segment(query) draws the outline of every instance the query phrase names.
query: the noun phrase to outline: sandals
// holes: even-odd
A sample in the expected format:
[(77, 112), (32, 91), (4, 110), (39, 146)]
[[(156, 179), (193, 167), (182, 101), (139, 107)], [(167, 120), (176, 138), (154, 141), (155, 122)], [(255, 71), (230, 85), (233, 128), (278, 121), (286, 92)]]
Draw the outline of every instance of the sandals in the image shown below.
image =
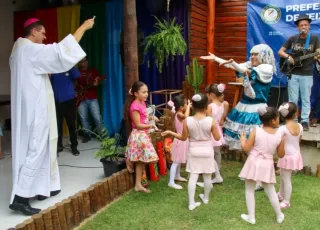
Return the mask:
[(282, 195), (281, 196), (280, 192), (277, 193), (278, 199), (280, 201), (282, 201), (284, 199)]
[(152, 192), (148, 189), (144, 188), (140, 190), (133, 189), (137, 192), (148, 193), (150, 193)]
[(286, 209), (290, 207), (290, 203), (283, 201), (280, 203), (280, 208), (282, 209)]

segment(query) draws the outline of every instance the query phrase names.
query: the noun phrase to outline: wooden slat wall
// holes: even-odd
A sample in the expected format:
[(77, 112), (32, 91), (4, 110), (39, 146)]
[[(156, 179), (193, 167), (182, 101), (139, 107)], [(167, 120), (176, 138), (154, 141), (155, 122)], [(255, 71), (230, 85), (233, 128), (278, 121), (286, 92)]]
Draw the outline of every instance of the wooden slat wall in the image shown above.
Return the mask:
[(190, 14), (189, 37), (189, 44), (190, 62), (191, 65), (193, 58), (197, 58), (199, 65), (204, 65), (204, 78), (203, 82), (205, 83), (207, 82), (206, 77), (206, 67), (205, 69), (206, 62), (198, 58), (207, 53), (207, 35), (206, 37), (207, 29), (207, 0), (190, 0), (190, 5), (189, 9), (190, 11), (189, 16)]
[[(215, 47), (214, 49), (217, 56), (227, 60), (233, 58), (236, 62), (240, 63), (246, 61), (246, 39), (247, 27), (246, 29), (247, 21), (247, 0), (216, 0), (215, 23)], [(234, 86), (228, 86), (227, 83), (236, 80), (236, 76), (234, 72), (223, 67), (219, 67), (216, 63), (214, 66), (214, 79), (219, 83), (225, 83), (227, 86), (227, 91), (225, 95), (225, 99), (230, 103), (232, 103), (235, 90)]]

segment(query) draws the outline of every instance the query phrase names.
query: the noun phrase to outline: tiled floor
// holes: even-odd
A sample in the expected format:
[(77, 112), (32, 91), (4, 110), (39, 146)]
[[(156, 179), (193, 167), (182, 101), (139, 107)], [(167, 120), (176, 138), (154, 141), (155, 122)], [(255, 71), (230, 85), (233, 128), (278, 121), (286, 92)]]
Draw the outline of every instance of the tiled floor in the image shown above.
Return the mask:
[[(32, 200), (31, 205), (37, 208), (44, 209), (76, 193), (81, 190), (88, 188), (88, 187), (104, 177), (102, 166), (98, 159), (93, 158), (94, 148), (99, 148), (99, 142), (95, 141), (92, 141), (86, 144), (79, 143), (80, 156), (74, 157), (67, 148), (61, 153), (58, 159), (60, 168), (61, 185), (62, 189), (61, 193), (56, 196), (43, 201)], [(11, 227), (14, 227), (29, 217), (23, 215), (19, 213), (12, 212), (8, 207), (11, 194), (12, 182), (11, 175), (12, 177), (12, 167), (11, 156), (7, 155), (4, 160), (0, 160), (0, 222), (1, 224), (0, 229), (7, 229)], [(71, 167), (69, 166), (86, 167), (97, 167), (95, 168), (81, 168)], [(9, 151), (5, 149), (6, 153)]]

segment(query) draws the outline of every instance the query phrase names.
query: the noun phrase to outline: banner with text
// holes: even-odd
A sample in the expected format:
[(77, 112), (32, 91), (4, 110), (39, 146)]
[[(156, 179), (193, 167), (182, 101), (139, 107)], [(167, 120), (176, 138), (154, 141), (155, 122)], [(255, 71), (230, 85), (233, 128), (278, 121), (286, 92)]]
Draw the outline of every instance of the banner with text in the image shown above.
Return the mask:
[(279, 58), (278, 51), (289, 37), (298, 33), (298, 31), (294, 22), (298, 18), (300, 14), (307, 14), (312, 21), (310, 30), (312, 34), (320, 35), (320, 0), (265, 0), (263, 1), (253, 1), (248, 3), (247, 12), (248, 15), (247, 20), (247, 59), (250, 59), (250, 49), (255, 45), (263, 43), (269, 45), (272, 49), (275, 55), (277, 64), (277, 75), (273, 78), (272, 85), (274, 87), (285, 87), (287, 84), (287, 77), (280, 72), (278, 62), (279, 64)]

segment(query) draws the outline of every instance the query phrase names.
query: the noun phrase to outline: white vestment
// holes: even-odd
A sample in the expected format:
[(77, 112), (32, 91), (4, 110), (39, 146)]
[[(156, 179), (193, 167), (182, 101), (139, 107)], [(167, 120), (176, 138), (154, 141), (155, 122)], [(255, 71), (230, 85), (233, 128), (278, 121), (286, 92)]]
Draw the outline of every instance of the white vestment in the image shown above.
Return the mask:
[(53, 92), (48, 73), (59, 73), (68, 71), (77, 63), (87, 55), (85, 53), (72, 35), (69, 35), (59, 43), (47, 45), (34, 43), (28, 39), (24, 38), (19, 38), (15, 43), (10, 58), (11, 80), (11, 94), (12, 148), (13, 178), (13, 189), (10, 203), (12, 203), (15, 195), (28, 198), (33, 197), (37, 195), (50, 196), (50, 191), (60, 190), (60, 182), (57, 158), (57, 137), (58, 139), (55, 105)]

